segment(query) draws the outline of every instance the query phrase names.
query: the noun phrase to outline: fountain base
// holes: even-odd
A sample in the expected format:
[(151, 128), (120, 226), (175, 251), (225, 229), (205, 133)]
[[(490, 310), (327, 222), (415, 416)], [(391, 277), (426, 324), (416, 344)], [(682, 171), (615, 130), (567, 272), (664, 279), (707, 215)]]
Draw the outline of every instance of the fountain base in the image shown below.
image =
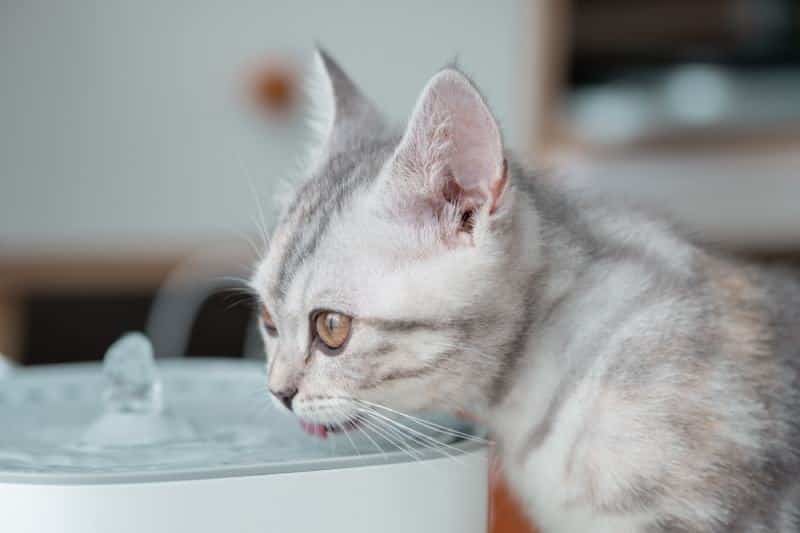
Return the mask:
[[(359, 431), (331, 435), (325, 440), (311, 438), (301, 430), (296, 419), (279, 412), (266, 397), (264, 365), (257, 361), (225, 359), (192, 359), (155, 361), (126, 356), (113, 365), (79, 364), (17, 369), (0, 386), (0, 514), (4, 531), (84, 533), (192, 533), (296, 531), (476, 533), (486, 531), (488, 470), (486, 446), (468, 439), (449, 438), (446, 449), (425, 447), (424, 441), (410, 440), (398, 447), (376, 435), (368, 439)], [(449, 435), (466, 435), (464, 426)], [(446, 434), (430, 433), (443, 441)]]

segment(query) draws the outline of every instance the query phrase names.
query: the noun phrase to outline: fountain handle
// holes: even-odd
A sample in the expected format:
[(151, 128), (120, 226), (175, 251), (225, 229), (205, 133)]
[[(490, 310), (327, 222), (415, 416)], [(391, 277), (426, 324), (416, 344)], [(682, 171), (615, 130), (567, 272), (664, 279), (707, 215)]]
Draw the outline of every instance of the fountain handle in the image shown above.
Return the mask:
[[(250, 274), (239, 265), (252, 264), (253, 258), (243, 252), (241, 248), (221, 247), (193, 254), (178, 264), (168, 275), (156, 294), (151, 306), (145, 329), (147, 335), (153, 344), (156, 356), (185, 356), (187, 350), (192, 327), (199, 312), (205, 302), (216, 293), (226, 289), (247, 287), (245, 278)], [(245, 354), (262, 353), (254, 317), (248, 326), (245, 343)]]

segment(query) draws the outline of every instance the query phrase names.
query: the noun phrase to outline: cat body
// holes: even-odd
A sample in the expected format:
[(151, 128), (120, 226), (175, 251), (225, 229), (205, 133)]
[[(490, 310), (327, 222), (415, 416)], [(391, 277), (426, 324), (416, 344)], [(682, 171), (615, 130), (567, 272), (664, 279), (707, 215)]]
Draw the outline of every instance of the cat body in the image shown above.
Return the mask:
[(527, 173), (504, 151), (498, 125), (471, 81), (452, 68), (440, 72), (426, 85), (404, 133), (393, 130), (330, 57), (321, 52), (314, 58), (321, 136), (309, 175), (286, 207), (252, 282), (264, 308), (263, 334), (268, 353), (269, 388), (316, 435), (366, 422), (380, 423), (374, 404), (408, 412), (425, 409), (470, 414), (487, 424), (497, 442), (508, 478), (534, 521), (546, 532), (800, 532), (800, 503), (798, 363), (800, 359), (800, 277), (789, 268), (758, 266), (702, 250), (659, 219), (608, 200), (592, 199), (553, 180)]
[[(531, 322), (526, 348), (495, 394), (499, 399), (484, 416), (498, 439), (510, 481), (544, 531), (800, 531), (800, 487), (796, 449), (799, 442), (797, 381), (800, 358), (800, 276), (789, 268), (757, 266), (710, 254), (679, 238), (670, 227), (630, 210), (621, 215), (608, 206), (572, 205), (565, 199), (553, 213), (553, 235), (545, 241), (564, 290), (549, 304), (538, 300), (544, 309)], [(538, 197), (570, 193), (538, 189)]]

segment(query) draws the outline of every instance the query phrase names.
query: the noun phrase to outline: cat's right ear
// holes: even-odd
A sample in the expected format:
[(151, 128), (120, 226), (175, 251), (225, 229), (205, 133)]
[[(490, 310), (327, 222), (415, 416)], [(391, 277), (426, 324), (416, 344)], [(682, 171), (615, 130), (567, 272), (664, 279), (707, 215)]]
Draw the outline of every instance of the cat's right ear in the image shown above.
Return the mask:
[(357, 145), (360, 141), (368, 139), (385, 127), (383, 118), (371, 102), (324, 49), (317, 45), (314, 52), (307, 78), (307, 96), (310, 106), (310, 118), (316, 138), (314, 142), (318, 152), (330, 154), (340, 152)]
[(405, 212), (406, 216), (418, 220), (433, 220), (441, 226), (440, 231), (462, 237), (471, 234), (476, 225), (486, 221), (507, 204), (508, 173), (499, 126), (479, 91), (464, 74), (453, 68), (447, 68), (436, 74), (423, 89), (410, 119), (405, 133), (389, 165), (389, 185), (394, 194), (395, 211)]

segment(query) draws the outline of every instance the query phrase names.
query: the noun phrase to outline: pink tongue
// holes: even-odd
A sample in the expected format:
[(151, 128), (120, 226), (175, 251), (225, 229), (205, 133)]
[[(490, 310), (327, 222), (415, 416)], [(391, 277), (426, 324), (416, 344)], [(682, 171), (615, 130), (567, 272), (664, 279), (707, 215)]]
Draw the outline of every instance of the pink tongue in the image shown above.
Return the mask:
[(318, 424), (309, 423), (304, 421), (300, 421), (301, 428), (310, 435), (318, 437), (326, 440), (328, 432), (325, 426)]

